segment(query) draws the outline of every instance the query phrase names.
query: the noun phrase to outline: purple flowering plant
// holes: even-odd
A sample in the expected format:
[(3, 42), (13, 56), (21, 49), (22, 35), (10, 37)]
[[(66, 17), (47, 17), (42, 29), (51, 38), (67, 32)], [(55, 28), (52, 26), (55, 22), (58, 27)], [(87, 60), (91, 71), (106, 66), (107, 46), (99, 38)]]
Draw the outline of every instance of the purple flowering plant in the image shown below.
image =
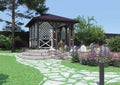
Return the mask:
[(92, 57), (97, 57), (97, 53), (96, 53), (95, 49), (91, 49), (90, 53)]
[(107, 66), (110, 64), (111, 58), (110, 51), (108, 47), (100, 46), (99, 57), (98, 55), (99, 59), (99, 62), (104, 62), (104, 65)]

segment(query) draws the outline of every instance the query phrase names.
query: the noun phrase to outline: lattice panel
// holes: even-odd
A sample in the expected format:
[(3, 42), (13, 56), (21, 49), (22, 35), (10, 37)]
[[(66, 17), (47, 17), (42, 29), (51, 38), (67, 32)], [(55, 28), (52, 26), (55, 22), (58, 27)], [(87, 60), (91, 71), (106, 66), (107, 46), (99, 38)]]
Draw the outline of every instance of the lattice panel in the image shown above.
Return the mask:
[(53, 38), (53, 28), (52, 30), (53, 27), (47, 22), (43, 22), (39, 27), (39, 44), (40, 48), (44, 48), (48, 47), (48, 49), (51, 45), (51, 42)]
[(53, 38), (52, 33), (52, 26), (47, 22), (45, 22), (41, 24), (39, 30), (39, 38), (42, 39), (49, 39)]

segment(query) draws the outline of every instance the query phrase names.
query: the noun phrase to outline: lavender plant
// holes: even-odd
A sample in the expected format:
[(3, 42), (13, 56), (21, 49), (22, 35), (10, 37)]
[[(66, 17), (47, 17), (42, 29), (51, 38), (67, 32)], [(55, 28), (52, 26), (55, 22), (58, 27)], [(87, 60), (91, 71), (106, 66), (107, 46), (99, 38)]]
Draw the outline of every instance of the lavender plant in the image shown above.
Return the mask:
[(99, 59), (99, 62), (104, 62), (104, 66), (106, 67), (109, 66), (111, 60), (110, 51), (108, 47), (106, 47), (100, 46), (99, 57), (98, 55)]
[(97, 57), (97, 54), (94, 48), (92, 49), (91, 49), (90, 53), (92, 57)]

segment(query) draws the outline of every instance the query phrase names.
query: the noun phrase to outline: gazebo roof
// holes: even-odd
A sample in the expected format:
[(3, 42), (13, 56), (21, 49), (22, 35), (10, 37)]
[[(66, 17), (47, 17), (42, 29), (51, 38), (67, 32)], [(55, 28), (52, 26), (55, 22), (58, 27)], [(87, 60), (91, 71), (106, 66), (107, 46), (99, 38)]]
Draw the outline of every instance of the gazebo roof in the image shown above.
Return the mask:
[(31, 26), (33, 24), (38, 21), (44, 21), (53, 22), (57, 22), (70, 23), (74, 23), (72, 24), (77, 23), (77, 21), (73, 19), (71, 19), (64, 17), (59, 16), (50, 14), (46, 14), (36, 17), (32, 18), (28, 23), (26, 26), (27, 27)]

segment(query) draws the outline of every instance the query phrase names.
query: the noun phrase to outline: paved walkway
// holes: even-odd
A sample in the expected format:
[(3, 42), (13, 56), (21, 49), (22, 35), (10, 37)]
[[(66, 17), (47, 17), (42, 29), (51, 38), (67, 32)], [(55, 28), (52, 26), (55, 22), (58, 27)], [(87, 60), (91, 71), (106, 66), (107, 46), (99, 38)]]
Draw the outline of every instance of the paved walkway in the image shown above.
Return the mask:
[[(99, 73), (97, 72), (91, 72), (84, 70), (77, 71), (74, 69), (72, 69), (63, 65), (61, 65), (61, 60), (47, 59), (49, 60), (28, 60), (17, 57), (17, 59), (16, 57), (17, 61), (23, 64), (28, 65), (37, 69), (44, 75), (44, 80), (42, 82), (41, 81), (39, 85), (98, 85), (99, 77)], [(105, 82), (108, 83), (115, 82), (119, 82), (120, 80), (120, 73), (110, 72), (106, 72), (105, 75)]]

